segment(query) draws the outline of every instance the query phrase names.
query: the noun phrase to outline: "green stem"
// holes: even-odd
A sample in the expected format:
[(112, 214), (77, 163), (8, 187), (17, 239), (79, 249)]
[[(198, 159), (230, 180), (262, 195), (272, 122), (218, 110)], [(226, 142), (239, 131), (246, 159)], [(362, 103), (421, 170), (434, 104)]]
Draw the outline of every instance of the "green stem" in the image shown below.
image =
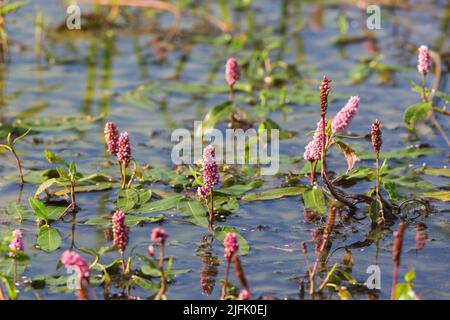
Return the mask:
[(221, 296), (221, 300), (224, 300), (227, 295), (227, 285), (229, 276), (230, 264), (231, 259), (229, 260), (227, 260), (227, 264), (226, 267), (224, 280), (222, 288)]

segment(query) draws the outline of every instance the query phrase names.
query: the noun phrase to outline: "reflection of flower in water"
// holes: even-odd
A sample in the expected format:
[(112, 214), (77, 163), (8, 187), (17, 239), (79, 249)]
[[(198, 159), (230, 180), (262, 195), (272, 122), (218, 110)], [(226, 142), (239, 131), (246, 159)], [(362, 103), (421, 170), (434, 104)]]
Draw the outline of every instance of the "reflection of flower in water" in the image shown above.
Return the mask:
[(201, 279), (200, 279), (202, 291), (204, 295), (210, 296), (214, 290), (216, 279), (218, 272), (219, 260), (217, 256), (212, 254), (211, 250), (212, 248), (211, 243), (209, 242), (207, 237), (205, 237), (200, 245), (197, 250), (197, 256), (199, 256), (202, 262), (202, 268), (200, 274)]

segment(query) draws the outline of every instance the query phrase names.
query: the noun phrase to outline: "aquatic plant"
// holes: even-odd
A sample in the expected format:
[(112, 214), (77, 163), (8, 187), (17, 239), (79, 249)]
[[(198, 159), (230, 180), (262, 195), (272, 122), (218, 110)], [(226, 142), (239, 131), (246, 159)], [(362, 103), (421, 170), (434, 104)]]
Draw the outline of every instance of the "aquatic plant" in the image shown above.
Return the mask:
[[(119, 134), (118, 128), (116, 124), (112, 122), (106, 123), (104, 131), (105, 135), (105, 140), (107, 148), (108, 153), (112, 155), (116, 156), (119, 167), (121, 181), (121, 185), (122, 189), (130, 188), (135, 176), (137, 169), (137, 165), (132, 156), (130, 138), (128, 132), (122, 132)], [(131, 161), (135, 165), (130, 178), (127, 183), (127, 169)]]
[(11, 133), (9, 133), (6, 140), (6, 144), (0, 144), (0, 148), (3, 148), (7, 150), (12, 154), (16, 161), (16, 163), (19, 173), (19, 179), (21, 187), (25, 183), (22, 164), (15, 148), (15, 144), (19, 141), (23, 139), (31, 130), (31, 128), (30, 128), (22, 134), (11, 141)]
[(224, 257), (226, 261), (225, 277), (224, 278), (222, 289), (221, 298), (224, 300), (227, 295), (227, 287), (230, 267), (231, 261), (233, 257), (237, 252), (239, 248), (239, 246), (237, 240), (236, 234), (232, 233), (228, 233), (225, 238), (224, 241), (224, 246), (225, 250)]
[[(214, 146), (210, 145), (203, 149), (202, 167), (203, 179), (203, 186), (197, 188), (197, 193), (201, 198), (205, 200), (207, 207), (209, 207), (209, 229), (213, 231), (214, 215), (214, 188), (219, 182), (220, 176), (218, 167), (215, 156), (215, 150)], [(209, 203), (207, 202), (209, 197)]]
[(375, 152), (376, 170), (376, 197), (379, 208), (378, 212), (381, 213), (381, 218), (384, 223), (384, 219), (385, 220), (383, 208), (383, 203), (381, 197), (380, 189), (381, 181), (381, 168), (379, 162), (379, 157), (382, 144), (383, 143), (382, 139), (381, 122), (377, 119), (372, 123), (371, 130), (371, 139), (373, 148)]
[(61, 256), (60, 261), (68, 270), (69, 268), (72, 272), (74, 267), (77, 274), (77, 279), (78, 281), (76, 285), (77, 293), (78, 298), (82, 300), (89, 299), (87, 292), (87, 287), (89, 283), (91, 273), (90, 268), (86, 261), (81, 256), (76, 253), (72, 251), (66, 250)]
[(124, 212), (120, 210), (116, 210), (113, 214), (112, 219), (113, 243), (118, 249), (120, 253), (121, 257), (123, 272), (128, 274), (128, 269), (126, 265), (124, 256), (124, 252), (128, 244), (129, 239), (128, 230), (125, 224), (125, 216)]
[(160, 288), (155, 296), (155, 300), (159, 300), (164, 299), (166, 294), (168, 285), (166, 272), (164, 268), (165, 243), (169, 235), (164, 229), (160, 227), (152, 228), (151, 236), (151, 240), (159, 244), (159, 257), (158, 266), (160, 273)]
[[(24, 245), (22, 231), (19, 229), (15, 229), (12, 233), (13, 239), (9, 245), (9, 248), (13, 250), (23, 252), (24, 250)], [(14, 258), (16, 257), (16, 253), (14, 252), (10, 252), (9, 255), (10, 257)]]
[(225, 78), (229, 86), (230, 90), (230, 97), (232, 101), (234, 97), (234, 86), (236, 82), (240, 80), (240, 70), (239, 65), (236, 59), (234, 58), (229, 58), (226, 63), (225, 74)]

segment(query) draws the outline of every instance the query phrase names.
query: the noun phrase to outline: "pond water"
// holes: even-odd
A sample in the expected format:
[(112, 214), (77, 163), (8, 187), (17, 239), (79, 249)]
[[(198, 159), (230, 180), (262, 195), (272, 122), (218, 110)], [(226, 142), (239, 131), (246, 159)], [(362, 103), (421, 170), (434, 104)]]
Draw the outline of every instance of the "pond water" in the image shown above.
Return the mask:
[[(112, 158), (106, 151), (103, 133), (105, 122), (112, 121), (131, 135), (133, 158), (141, 165), (172, 170), (171, 151), (175, 143), (169, 139), (175, 128), (193, 129), (193, 122), (204, 118), (208, 111), (228, 99), (224, 74), (226, 60), (233, 55), (243, 65), (240, 86), (236, 92), (236, 103), (254, 119), (253, 128), (268, 118), (293, 135), (280, 141), (281, 164), (278, 176), (260, 176), (264, 181), (260, 191), (290, 185), (308, 185), (308, 179), (300, 174), (304, 166), (303, 153), (319, 118), (319, 86), (323, 73), (333, 80), (328, 114), (334, 115), (352, 94), (361, 97), (360, 110), (348, 129), (357, 136), (369, 135), (371, 122), (378, 117), (383, 123), (384, 151), (391, 151), (426, 145), (436, 151), (424, 156), (407, 158), (393, 156), (388, 159), (388, 167), (398, 170), (392, 181), (408, 176), (420, 177), (420, 183), (434, 186), (432, 191), (449, 192), (449, 176), (412, 173), (414, 167), (445, 168), (449, 165), (449, 148), (436, 129), (427, 122), (417, 123), (418, 138), (408, 132), (403, 120), (404, 109), (420, 101), (420, 94), (411, 90), (410, 80), (421, 83), (417, 69), (417, 46), (427, 45), (442, 56), (441, 92), (448, 92), (449, 30), (449, 4), (445, 1), (403, 1), (405, 8), (381, 7), (381, 29), (368, 31), (363, 23), (368, 15), (349, 1), (243, 1), (175, 1), (181, 16), (177, 25), (171, 12), (142, 8), (122, 7), (116, 11), (110, 7), (81, 4), (81, 30), (66, 30), (66, 5), (63, 1), (42, 0), (29, 2), (15, 12), (8, 14), (5, 21), (10, 43), (10, 62), (1, 68), (1, 88), (0, 123), (4, 142), (6, 125), (29, 127), (33, 121), (48, 121), (16, 145), (26, 173), (56, 167), (44, 158), (46, 148), (76, 165), (85, 176), (101, 172), (118, 179), (118, 171)], [(300, 281), (307, 273), (307, 266), (299, 245), (304, 241), (308, 245), (310, 262), (315, 258), (311, 231), (324, 225), (324, 221), (306, 221), (304, 203), (298, 195), (270, 201), (239, 201), (239, 208), (218, 221), (218, 225), (233, 226), (248, 242), (251, 250), (241, 259), (253, 297), (269, 296), (300, 298)], [(6, 212), (9, 205), (17, 202), (20, 189), (14, 159), (5, 151), (0, 156), (0, 238), (6, 246), (13, 228), (22, 228), (29, 262), (23, 275), (30, 279), (67, 275), (58, 263), (61, 254), (70, 247), (92, 263), (93, 257), (81, 252), (80, 248), (98, 249), (112, 245), (105, 238), (105, 227), (85, 224), (86, 220), (107, 216), (116, 209), (118, 186), (104, 191), (79, 193), (77, 197), (78, 213), (51, 224), (62, 236), (62, 245), (50, 254), (36, 247), (37, 224), (32, 217), (19, 222)], [(410, 204), (403, 213), (411, 224), (406, 230), (399, 276), (401, 283), (407, 270), (415, 269), (414, 291), (424, 299), (445, 299), (449, 297), (448, 264), (450, 260), (450, 208), (447, 202), (429, 198), (431, 209), (426, 212), (421, 206)], [(224, 273), (223, 246), (217, 239), (211, 242), (207, 228), (192, 224), (174, 208), (144, 215), (164, 214), (162, 226), (169, 233), (166, 254), (173, 257), (173, 269), (188, 270), (173, 278), (167, 293), (168, 299), (218, 299)], [(346, 269), (361, 285), (367, 280), (369, 265), (379, 265), (381, 274), (381, 290), (370, 290), (344, 282), (355, 299), (389, 299), (391, 290), (393, 231), (398, 229), (398, 220), (381, 232), (372, 229), (366, 206), (360, 206), (353, 218), (337, 219), (327, 266), (342, 262), (346, 248), (353, 254), (354, 266)], [(130, 241), (127, 251), (145, 255), (154, 223), (130, 227)], [(44, 299), (76, 299), (75, 293), (60, 286), (48, 284), (34, 289)], [(162, 196), (186, 193), (178, 186), (155, 181), (143, 186)], [(338, 175), (346, 171), (348, 164), (336, 148), (328, 158), (328, 169)], [(115, 297), (123, 291), (114, 277), (109, 296), (105, 296), (102, 286), (93, 282), (89, 288), (98, 299)], [(376, 183), (372, 180), (356, 180), (344, 188), (348, 193), (367, 193)], [(28, 207), (28, 198), (34, 195), (40, 183), (26, 183), (19, 197), (21, 205)], [(416, 223), (425, 224), (428, 237), (422, 250), (416, 251)], [(418, 199), (424, 193), (416, 183), (406, 186), (405, 198)], [(371, 149), (370, 139), (346, 139), (354, 146), (369, 153)], [(130, 294), (142, 298), (150, 297), (154, 293), (134, 284)], [(18, 299), (35, 299), (35, 293), (20, 284)], [(105, 266), (118, 258), (117, 250), (103, 254), (101, 261)], [(202, 289), (202, 280), (206, 276), (216, 286), (209, 296)], [(362, 157), (355, 167), (374, 168), (374, 158)], [(448, 133), (450, 125), (448, 117), (436, 115), (444, 131)], [(315, 298), (340, 299), (332, 289)], [(368, 73), (362, 81), (352, 83), (359, 64), (361, 74)], [(62, 121), (63, 117), (79, 117), (81, 122)], [(279, 105), (282, 87), (286, 88), (285, 102)], [(141, 263), (137, 258), (131, 267), (139, 271)], [(232, 26), (231, 34), (225, 31), (228, 18)], [(222, 130), (226, 129), (226, 119), (216, 125)], [(34, 26), (42, 14), (42, 28)], [(344, 40), (345, 44), (336, 46), (335, 39)], [(434, 77), (432, 73), (427, 80), (431, 87)], [(250, 93), (244, 89), (247, 84), (253, 86)], [(369, 58), (374, 68), (367, 68)]]

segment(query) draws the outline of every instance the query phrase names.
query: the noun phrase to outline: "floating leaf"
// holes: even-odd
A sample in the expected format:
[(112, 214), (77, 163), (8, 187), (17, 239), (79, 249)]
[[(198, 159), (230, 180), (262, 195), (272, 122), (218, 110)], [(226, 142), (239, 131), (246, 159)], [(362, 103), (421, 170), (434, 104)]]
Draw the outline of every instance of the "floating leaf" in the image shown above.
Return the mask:
[[(103, 182), (101, 183), (97, 183), (88, 185), (76, 186), (75, 187), (75, 193), (94, 192), (103, 191), (111, 189), (113, 186), (118, 185), (117, 183)], [(68, 194), (70, 194), (70, 189), (66, 188), (62, 189), (55, 192), (53, 194), (57, 196), (62, 196)]]
[(450, 192), (448, 191), (439, 191), (435, 192), (427, 192), (422, 194), (422, 197), (427, 198), (431, 198), (439, 200), (445, 202), (449, 202), (450, 200)]
[(194, 199), (185, 199), (178, 202), (178, 210), (182, 215), (187, 217), (195, 224), (204, 227), (208, 227), (209, 223), (209, 217), (208, 210), (204, 204), (198, 200)]
[(441, 176), (450, 177), (450, 169), (446, 168), (425, 168), (424, 171), (425, 174), (430, 175), (437, 176)]
[(238, 196), (243, 194), (254, 189), (258, 188), (262, 186), (262, 181), (260, 180), (255, 180), (243, 185), (234, 185), (230, 187), (222, 188), (215, 190), (215, 192), (228, 195)]
[(47, 225), (43, 225), (39, 230), (38, 235), (37, 242), (41, 249), (48, 252), (51, 252), (57, 249), (61, 246), (62, 241), (59, 232), (55, 229)]
[(144, 204), (138, 208), (129, 210), (129, 213), (146, 213), (167, 210), (176, 207), (179, 201), (184, 198), (182, 195), (177, 195), (175, 196), (169, 197), (167, 198), (152, 202), (148, 202)]
[(327, 212), (327, 207), (323, 190), (319, 187), (315, 186), (314, 187), (310, 187), (303, 191), (303, 197), (305, 208), (306, 208), (318, 213), (322, 213), (322, 214)]
[(247, 194), (243, 196), (241, 200), (251, 201), (262, 200), (270, 200), (279, 199), (285, 197), (302, 195), (301, 194), (305, 191), (306, 187), (304, 186), (296, 186), (294, 187), (287, 187), (268, 190), (256, 193)]
[(247, 240), (240, 235), (236, 230), (234, 227), (228, 226), (216, 226), (214, 230), (214, 236), (219, 242), (223, 243), (223, 242), (225, 238), (228, 233), (235, 233), (237, 237), (237, 239), (239, 246), (239, 254), (242, 255), (247, 255), (250, 250), (249, 244), (248, 244)]

